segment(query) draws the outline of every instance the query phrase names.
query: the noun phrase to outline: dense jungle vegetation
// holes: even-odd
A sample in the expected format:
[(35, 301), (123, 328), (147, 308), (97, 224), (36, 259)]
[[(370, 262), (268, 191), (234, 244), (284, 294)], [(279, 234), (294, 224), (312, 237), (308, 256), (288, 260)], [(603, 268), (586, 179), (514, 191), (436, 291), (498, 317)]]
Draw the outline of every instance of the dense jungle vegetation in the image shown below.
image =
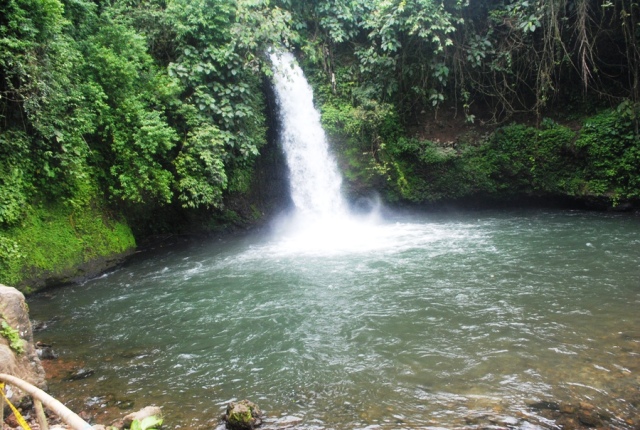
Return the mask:
[(274, 113), (268, 90), (270, 67), (266, 54), (269, 48), (294, 50), (313, 83), (326, 127), (338, 152), (351, 197), (377, 190), (389, 201), (421, 203), (467, 199), (565, 196), (620, 207), (640, 200), (640, 139), (639, 135), (640, 61), (640, 2), (636, 0), (155, 0), (1, 0), (0, 15), (0, 283), (20, 285), (35, 277), (46, 277), (96, 258), (127, 252), (134, 247), (136, 238), (198, 226), (203, 229), (256, 217), (265, 209), (255, 202), (256, 162), (266, 147)]

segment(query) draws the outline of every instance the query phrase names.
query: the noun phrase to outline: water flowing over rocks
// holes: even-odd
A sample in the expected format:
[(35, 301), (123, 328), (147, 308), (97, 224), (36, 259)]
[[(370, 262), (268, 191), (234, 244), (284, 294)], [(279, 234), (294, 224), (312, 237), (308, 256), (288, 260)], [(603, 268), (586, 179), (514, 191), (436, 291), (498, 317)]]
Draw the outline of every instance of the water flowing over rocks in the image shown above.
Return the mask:
[[(0, 319), (5, 322), (13, 329), (17, 330), (23, 343), (24, 352), (18, 353), (10, 347), (10, 341), (4, 336), (0, 336), (0, 372), (12, 375), (22, 379), (41, 389), (46, 389), (45, 373), (37, 354), (34, 344), (31, 324), (29, 319), (28, 310), (24, 295), (15, 288), (0, 285)], [(19, 403), (25, 395), (14, 387), (8, 387), (7, 392), (9, 399), (15, 403)]]
[(67, 377), (66, 378), (67, 381), (75, 381), (85, 379), (90, 377), (94, 375), (95, 371), (93, 369), (83, 368), (78, 368), (80, 369), (75, 369), (69, 372)]

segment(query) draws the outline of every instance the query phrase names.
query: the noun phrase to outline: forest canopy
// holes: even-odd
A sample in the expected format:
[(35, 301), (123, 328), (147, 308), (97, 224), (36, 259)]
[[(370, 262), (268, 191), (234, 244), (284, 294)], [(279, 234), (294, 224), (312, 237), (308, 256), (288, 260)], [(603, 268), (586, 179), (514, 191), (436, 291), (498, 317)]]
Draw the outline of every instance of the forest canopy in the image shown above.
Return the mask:
[(637, 105), (640, 94), (640, 8), (637, 0), (317, 0), (311, 1), (273, 0), (4, 0), (0, 6), (0, 226), (14, 226), (32, 201), (55, 199), (73, 205), (81, 188), (89, 186), (122, 213), (151, 213), (157, 208), (170, 206), (184, 210), (222, 207), (225, 194), (248, 191), (255, 159), (266, 142), (267, 116), (264, 86), (270, 69), (265, 54), (269, 48), (292, 49), (321, 86), (326, 86), (324, 101), (334, 100), (334, 127), (369, 144), (397, 138), (405, 126), (426, 110), (437, 116), (445, 106), (473, 123), (481, 111), (485, 122), (502, 123), (517, 114), (528, 113), (540, 118), (558, 106), (577, 106), (586, 100), (622, 107), (637, 131)]
[(375, 192), (388, 202), (415, 204), (542, 198), (576, 199), (610, 207), (627, 207), (640, 202), (640, 0), (4, 0), (0, 2), (0, 282), (30, 290), (35, 285), (69, 281), (82, 265), (129, 253), (143, 238), (254, 222), (270, 209), (265, 202), (285, 194), (284, 173), (275, 144), (278, 119), (270, 85), (269, 50), (292, 50), (313, 86), (316, 101), (344, 177), (344, 191), (352, 200)]

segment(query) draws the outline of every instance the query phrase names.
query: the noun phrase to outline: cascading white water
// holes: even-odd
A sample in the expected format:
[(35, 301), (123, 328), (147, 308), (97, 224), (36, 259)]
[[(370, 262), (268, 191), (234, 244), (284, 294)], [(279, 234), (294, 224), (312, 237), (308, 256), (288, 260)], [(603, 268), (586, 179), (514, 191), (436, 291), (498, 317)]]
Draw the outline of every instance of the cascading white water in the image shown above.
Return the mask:
[(281, 117), (281, 141), (290, 172), (290, 180), (291, 196), (297, 210), (302, 217), (321, 219), (340, 217), (346, 214), (346, 206), (340, 192), (342, 179), (338, 171), (335, 161), (329, 154), (329, 148), (325, 133), (321, 125), (319, 112), (314, 107), (312, 89), (306, 80), (301, 69), (296, 63), (292, 53), (271, 53), (274, 75), (274, 86)]
[(291, 196), (295, 206), (295, 214), (281, 220), (275, 227), (276, 239), (269, 250), (270, 254), (316, 254), (329, 255), (367, 252), (374, 249), (397, 249), (398, 241), (408, 236), (401, 227), (386, 228), (378, 222), (376, 209), (367, 214), (354, 215), (350, 212), (341, 192), (342, 180), (335, 161), (330, 154), (328, 142), (320, 121), (320, 115), (314, 106), (312, 89), (306, 80), (302, 71), (290, 53), (271, 53), (274, 75), (274, 84), (281, 120), (280, 140), (289, 166)]

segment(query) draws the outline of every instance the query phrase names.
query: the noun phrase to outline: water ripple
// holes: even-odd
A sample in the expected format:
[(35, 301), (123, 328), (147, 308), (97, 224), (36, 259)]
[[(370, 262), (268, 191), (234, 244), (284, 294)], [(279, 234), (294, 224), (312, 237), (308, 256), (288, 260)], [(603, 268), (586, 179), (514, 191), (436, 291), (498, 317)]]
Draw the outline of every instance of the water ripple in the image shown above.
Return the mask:
[(639, 329), (640, 230), (637, 219), (573, 212), (520, 212), (364, 221), (331, 231), (321, 230), (275, 238), (268, 234), (250, 233), (141, 260), (82, 285), (56, 290), (52, 296), (29, 299), (33, 318), (53, 321), (42, 336), (64, 356), (73, 356), (96, 371), (96, 377), (70, 384), (51, 383), (60, 397), (95, 399), (121, 392), (140, 402), (162, 404), (170, 422), (192, 428), (209, 428), (206, 424), (229, 398), (258, 398), (276, 426), (277, 419), (298, 416), (297, 428), (420, 428), (490, 426), (555, 428), (554, 420), (527, 405), (544, 400), (572, 405), (585, 401), (615, 412), (615, 428), (627, 428), (640, 413), (630, 400), (636, 391), (640, 342)]

